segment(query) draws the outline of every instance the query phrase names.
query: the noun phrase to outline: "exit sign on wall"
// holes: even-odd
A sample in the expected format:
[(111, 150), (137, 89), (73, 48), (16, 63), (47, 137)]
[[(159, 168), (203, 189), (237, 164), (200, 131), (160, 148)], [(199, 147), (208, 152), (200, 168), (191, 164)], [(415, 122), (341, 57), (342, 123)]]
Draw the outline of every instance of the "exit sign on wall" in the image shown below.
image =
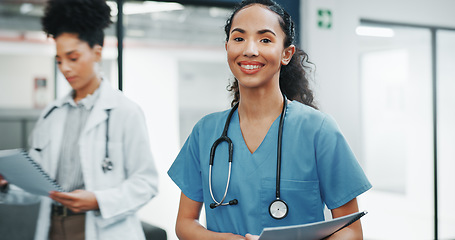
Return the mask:
[(319, 28), (326, 29), (331, 29), (332, 27), (332, 14), (331, 10), (327, 9), (318, 9), (317, 23)]

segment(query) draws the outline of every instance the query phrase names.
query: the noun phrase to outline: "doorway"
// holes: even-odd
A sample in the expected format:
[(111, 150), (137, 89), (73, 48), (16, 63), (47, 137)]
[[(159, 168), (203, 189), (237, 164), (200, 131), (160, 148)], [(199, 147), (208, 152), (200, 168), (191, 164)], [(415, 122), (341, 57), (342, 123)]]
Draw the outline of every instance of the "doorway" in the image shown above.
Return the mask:
[(454, 158), (455, 128), (452, 123), (455, 119), (455, 99), (452, 93), (455, 89), (454, 69), (455, 57), (455, 31), (451, 29), (362, 20), (362, 27), (379, 28), (388, 35), (369, 35), (359, 36), (362, 122), (365, 170), (374, 187), (367, 197), (362, 200), (372, 214), (364, 224), (365, 239), (455, 239), (455, 230), (449, 226), (455, 226), (455, 218), (453, 217), (455, 196), (450, 183), (455, 182), (455, 177), (451, 173), (455, 168)]

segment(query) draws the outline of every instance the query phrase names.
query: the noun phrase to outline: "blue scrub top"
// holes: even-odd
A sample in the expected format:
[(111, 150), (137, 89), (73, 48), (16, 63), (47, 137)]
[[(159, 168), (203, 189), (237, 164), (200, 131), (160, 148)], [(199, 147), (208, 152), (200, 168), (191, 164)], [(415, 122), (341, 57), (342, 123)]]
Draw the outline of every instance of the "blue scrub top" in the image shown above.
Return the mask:
[[(215, 140), (221, 136), (229, 110), (208, 115), (203, 118), (196, 124), (170, 169), (168, 174), (186, 196), (195, 201), (204, 202), (208, 229), (217, 232), (228, 232), (243, 235), (247, 233), (259, 235), (264, 227), (294, 225), (324, 220), (324, 203), (330, 209), (338, 208), (372, 187), (334, 120), (330, 116), (293, 100), (288, 105), (283, 128), (281, 175), (281, 197), (288, 205), (288, 214), (284, 219), (278, 220), (272, 218), (269, 213), (269, 205), (276, 197), (277, 138), (280, 116), (275, 120), (261, 144), (253, 154), (248, 149), (241, 133), (237, 109), (233, 115), (229, 127), (228, 134), (234, 145), (231, 179), (225, 203), (236, 198), (238, 205), (222, 206), (212, 209), (208, 206), (213, 202), (209, 189), (209, 166), (210, 150)], [(228, 152), (227, 143), (223, 142), (217, 148), (212, 169), (212, 189), (216, 200), (220, 201), (223, 197), (228, 176)]]

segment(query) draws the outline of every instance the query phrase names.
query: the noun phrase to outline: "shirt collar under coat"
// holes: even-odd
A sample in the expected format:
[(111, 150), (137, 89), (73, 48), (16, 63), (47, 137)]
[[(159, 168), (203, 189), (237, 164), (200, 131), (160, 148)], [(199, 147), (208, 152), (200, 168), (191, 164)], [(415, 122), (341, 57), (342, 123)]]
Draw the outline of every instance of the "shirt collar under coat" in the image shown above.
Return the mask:
[(86, 109), (87, 110), (91, 110), (95, 104), (100, 94), (100, 88), (98, 87), (93, 94), (88, 94), (85, 98), (81, 99), (77, 104), (74, 100), (74, 96), (75, 92), (73, 89), (72, 94), (66, 95), (66, 96), (62, 105), (68, 104), (69, 105), (73, 107), (81, 107)]
[[(112, 88), (107, 80), (102, 80), (99, 89), (99, 97), (97, 101), (93, 107), (85, 125), (84, 130), (82, 130), (81, 136), (84, 136), (85, 132), (86, 132), (102, 123), (109, 117), (106, 110), (116, 108), (120, 103), (121, 98), (119, 97), (121, 92)], [(53, 110), (57, 109), (65, 105), (65, 97), (56, 101), (47, 108), (48, 109), (42, 112), (46, 113), (43, 116), (44, 120), (48, 116), (52, 115)], [(72, 94), (71, 92), (68, 94)]]
[[(100, 84), (99, 91), (99, 98), (95, 107), (99, 109), (105, 110), (114, 108), (118, 105), (117, 99), (115, 96), (116, 91), (111, 91), (113, 90), (108, 81), (103, 79)], [(62, 107), (64, 104), (68, 103), (68, 98), (72, 98), (73, 94), (73, 90), (71, 90), (66, 96), (53, 102), (53, 104), (50, 104), (43, 113), (44, 118), (51, 114), (51, 113), (54, 109)]]

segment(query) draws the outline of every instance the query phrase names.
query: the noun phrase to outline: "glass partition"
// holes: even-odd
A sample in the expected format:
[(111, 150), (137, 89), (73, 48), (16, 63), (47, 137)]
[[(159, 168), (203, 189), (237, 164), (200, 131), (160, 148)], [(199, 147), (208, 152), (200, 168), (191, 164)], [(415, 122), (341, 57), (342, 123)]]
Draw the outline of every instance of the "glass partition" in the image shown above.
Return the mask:
[(437, 31), (437, 73), (438, 85), (437, 89), (438, 93), (437, 101), (438, 121), (438, 169), (439, 229), (439, 235), (441, 239), (455, 239), (455, 204), (455, 193), (453, 184), (455, 183), (455, 174), (452, 173), (455, 171), (455, 149), (454, 145), (455, 141), (455, 95), (453, 94), (455, 90), (455, 44), (455, 31)]
[(361, 104), (363, 144), (364, 153), (363, 158), (366, 173), (373, 185), (373, 189), (361, 197), (361, 209), (365, 209), (371, 213), (363, 221), (365, 239), (431, 239), (433, 235), (433, 222), (434, 218), (433, 209), (433, 156), (432, 105), (431, 48), (431, 38), (430, 31), (425, 29), (401, 28), (395, 27), (389, 29), (393, 34), (388, 37), (377, 37), (365, 36), (359, 37), (360, 57)]

